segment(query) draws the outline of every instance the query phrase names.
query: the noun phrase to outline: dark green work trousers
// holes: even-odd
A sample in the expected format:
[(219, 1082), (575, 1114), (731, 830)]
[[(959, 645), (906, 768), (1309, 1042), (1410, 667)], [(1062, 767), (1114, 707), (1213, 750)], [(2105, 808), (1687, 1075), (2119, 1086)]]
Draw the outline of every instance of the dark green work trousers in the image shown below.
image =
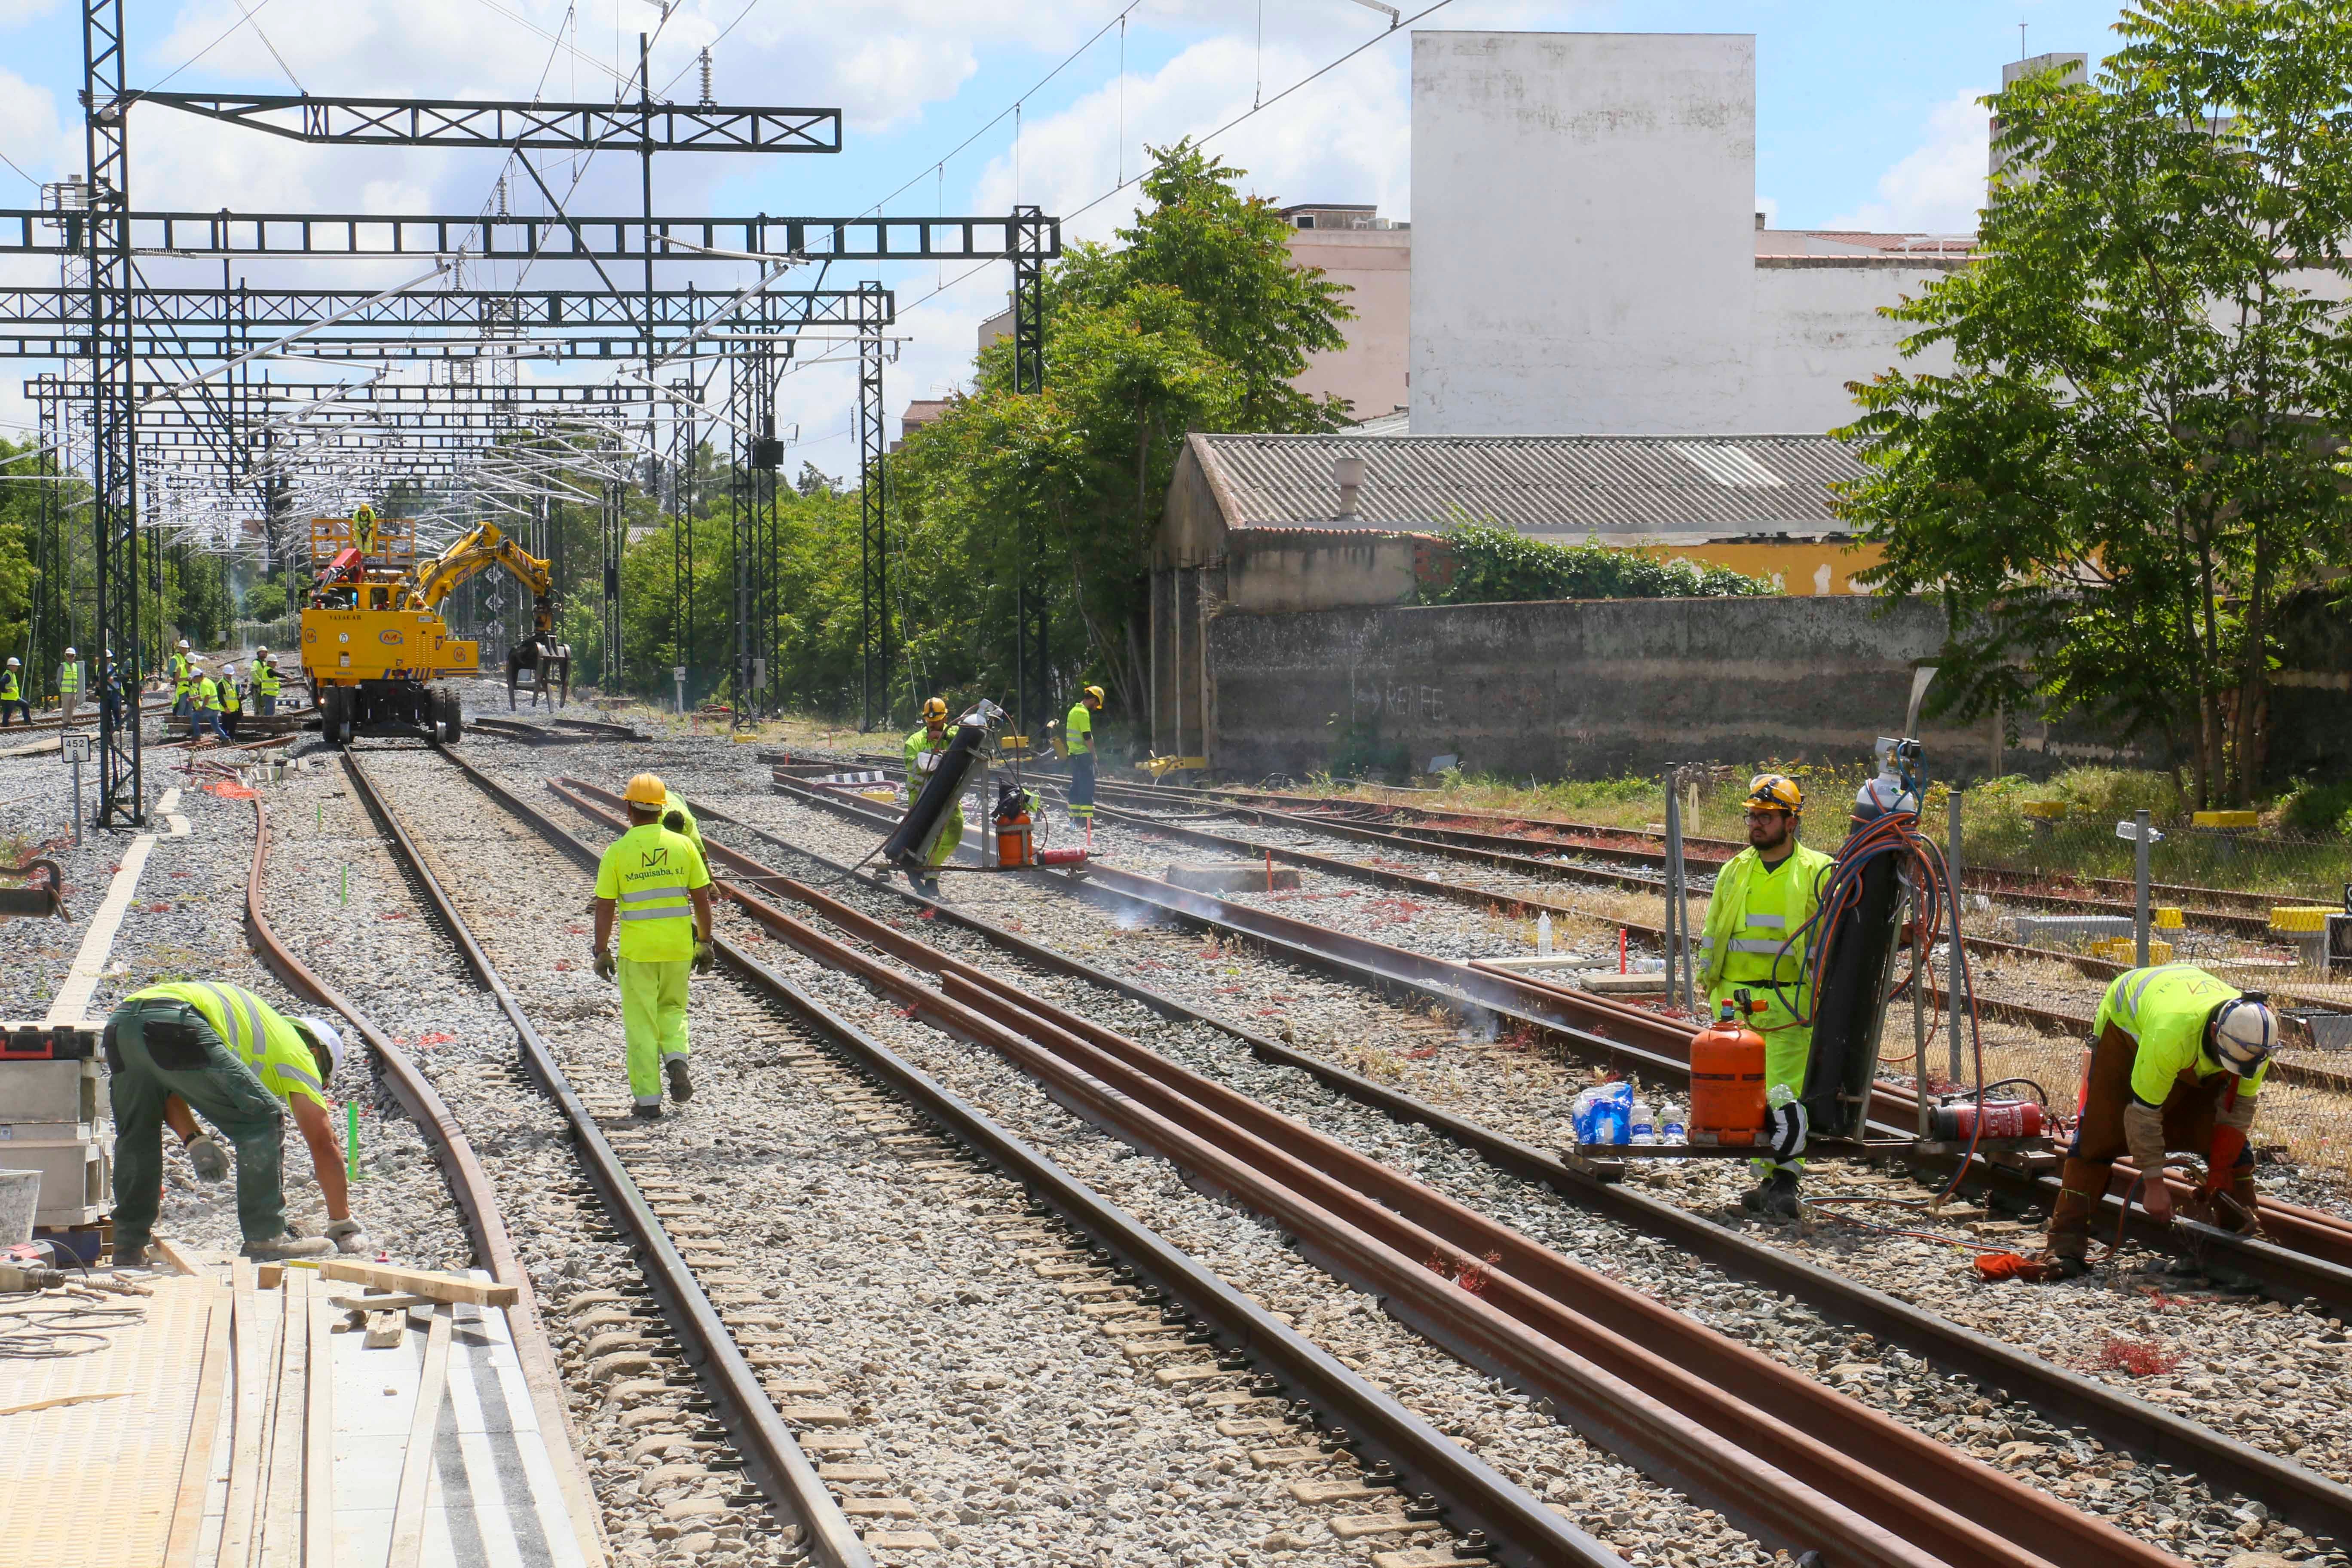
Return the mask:
[(105, 1032), (110, 1100), (117, 1132), (114, 1160), (114, 1245), (118, 1253), (149, 1244), (161, 1203), (163, 1114), (169, 1097), (176, 1093), (235, 1149), (238, 1220), (246, 1242), (271, 1239), (287, 1231), (281, 1174), (282, 1108), (256, 1075), (222, 1040), (196, 1009), (174, 1000), (151, 999), (125, 1004), (112, 1014)]

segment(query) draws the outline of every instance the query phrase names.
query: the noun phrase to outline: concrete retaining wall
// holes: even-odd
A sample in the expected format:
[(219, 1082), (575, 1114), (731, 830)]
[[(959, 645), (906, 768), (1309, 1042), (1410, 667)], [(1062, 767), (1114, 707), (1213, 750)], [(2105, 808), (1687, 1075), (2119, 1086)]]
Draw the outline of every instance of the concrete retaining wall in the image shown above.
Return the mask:
[[(1305, 774), (1349, 755), (1423, 769), (1433, 756), (1454, 753), (1470, 771), (1585, 777), (1654, 773), (1673, 763), (1784, 760), (1853, 764), (1867, 758), (1873, 739), (1901, 728), (1916, 661), (1932, 658), (1943, 637), (1940, 611), (1915, 600), (1875, 620), (1880, 599), (1587, 601), (1335, 610), (1287, 615), (1219, 614), (1206, 623), (1211, 765), (1231, 775)], [(2044, 772), (2077, 762), (2144, 760), (2077, 736), (2053, 736), (2030, 726), (2022, 745), (1997, 756), (1990, 721), (1966, 731), (1927, 727), (1925, 736), (1938, 776), (1983, 777), (1991, 770)]]

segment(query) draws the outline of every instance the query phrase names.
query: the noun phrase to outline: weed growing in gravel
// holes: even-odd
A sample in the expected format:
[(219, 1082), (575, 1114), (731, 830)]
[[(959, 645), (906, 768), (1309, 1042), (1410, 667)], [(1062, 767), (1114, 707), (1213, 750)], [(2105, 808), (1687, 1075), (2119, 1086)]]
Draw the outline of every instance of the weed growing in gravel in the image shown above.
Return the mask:
[(2094, 1364), (2101, 1370), (2122, 1371), (2134, 1377), (2161, 1375), (2171, 1372), (2179, 1364), (2180, 1355), (2152, 1342), (2132, 1341), (2111, 1336), (2099, 1347)]

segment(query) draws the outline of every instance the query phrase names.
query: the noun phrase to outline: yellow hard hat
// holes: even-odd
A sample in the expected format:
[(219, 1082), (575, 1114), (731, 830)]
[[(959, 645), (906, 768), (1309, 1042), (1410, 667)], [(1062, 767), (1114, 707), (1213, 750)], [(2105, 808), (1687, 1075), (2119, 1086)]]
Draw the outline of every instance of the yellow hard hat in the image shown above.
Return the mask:
[(925, 722), (938, 721), (942, 722), (948, 718), (948, 707), (942, 699), (935, 696), (926, 700), (921, 712)]
[(624, 800), (632, 805), (662, 807), (667, 802), (666, 786), (658, 777), (649, 773), (641, 773), (631, 778), (624, 793)]
[(1746, 804), (1751, 809), (1781, 810), (1801, 816), (1803, 808), (1801, 790), (1794, 780), (1783, 773), (1759, 773), (1751, 779)]
[(1084, 689), (1084, 695), (1097, 705), (1103, 704), (1105, 699), (1104, 689), (1098, 686), (1089, 685)]

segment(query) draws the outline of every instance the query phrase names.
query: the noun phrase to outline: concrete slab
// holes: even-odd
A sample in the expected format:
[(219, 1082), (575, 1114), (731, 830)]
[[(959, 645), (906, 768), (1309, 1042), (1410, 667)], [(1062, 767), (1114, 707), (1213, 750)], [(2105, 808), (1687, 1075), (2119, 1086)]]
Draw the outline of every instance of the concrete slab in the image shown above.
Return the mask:
[(1168, 865), (1162, 878), (1172, 885), (1214, 895), (1296, 889), (1301, 886), (1300, 873), (1296, 868), (1242, 863), (1222, 864)]

